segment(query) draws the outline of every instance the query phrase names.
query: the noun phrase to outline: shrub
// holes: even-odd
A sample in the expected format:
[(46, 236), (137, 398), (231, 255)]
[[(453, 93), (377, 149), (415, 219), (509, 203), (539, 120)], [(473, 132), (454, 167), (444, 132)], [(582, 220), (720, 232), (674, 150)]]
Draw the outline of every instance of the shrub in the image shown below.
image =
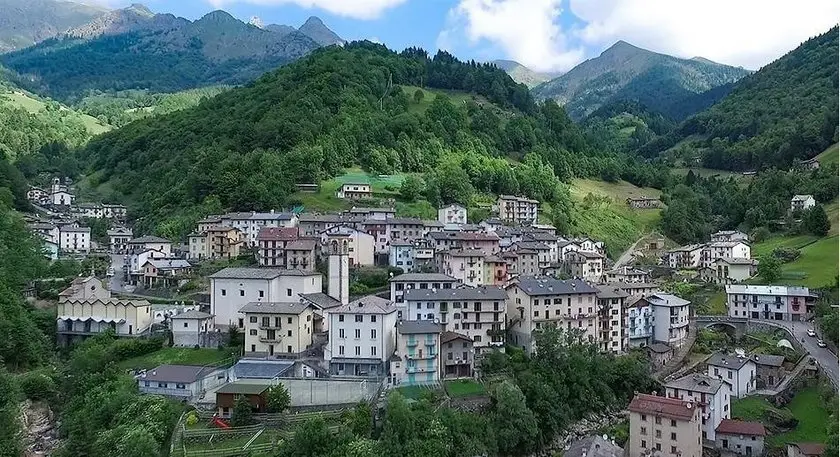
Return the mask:
[(772, 255), (782, 263), (787, 263), (795, 261), (802, 254), (799, 250), (795, 248), (777, 247), (772, 251)]
[(193, 426), (197, 424), (199, 420), (198, 417), (197, 413), (195, 411), (191, 411), (187, 416), (185, 422), (187, 426)]
[(34, 401), (43, 400), (49, 400), (54, 398), (58, 390), (54, 380), (45, 370), (38, 370), (29, 372), (21, 375), (18, 379), (19, 388), (26, 398)]

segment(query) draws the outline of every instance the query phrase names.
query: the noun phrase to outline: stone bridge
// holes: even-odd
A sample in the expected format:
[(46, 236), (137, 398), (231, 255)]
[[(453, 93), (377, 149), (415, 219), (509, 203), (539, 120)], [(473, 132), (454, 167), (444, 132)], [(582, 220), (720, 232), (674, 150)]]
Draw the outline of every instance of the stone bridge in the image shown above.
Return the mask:
[(735, 318), (727, 316), (713, 315), (698, 315), (694, 318), (698, 328), (712, 328), (726, 331), (731, 330), (737, 338), (741, 338), (747, 331), (747, 327), (750, 319), (745, 318)]

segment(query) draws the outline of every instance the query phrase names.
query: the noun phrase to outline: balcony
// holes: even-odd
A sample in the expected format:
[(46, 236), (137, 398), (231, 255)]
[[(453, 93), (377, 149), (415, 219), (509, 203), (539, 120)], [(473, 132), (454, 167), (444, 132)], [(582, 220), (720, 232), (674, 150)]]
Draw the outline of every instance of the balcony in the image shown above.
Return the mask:
[(262, 330), (278, 330), (282, 328), (280, 325), (266, 324), (262, 323), (258, 325), (258, 328)]
[(265, 336), (261, 336), (259, 337), (259, 341), (263, 343), (278, 343), (282, 341), (282, 337), (280, 335), (276, 335), (273, 337)]

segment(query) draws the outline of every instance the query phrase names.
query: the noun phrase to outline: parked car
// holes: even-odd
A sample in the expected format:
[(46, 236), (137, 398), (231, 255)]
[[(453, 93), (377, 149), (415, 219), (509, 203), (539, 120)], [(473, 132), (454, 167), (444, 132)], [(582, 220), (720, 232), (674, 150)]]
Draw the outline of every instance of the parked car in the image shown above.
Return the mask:
[(825, 348), (827, 346), (825, 342), (822, 340), (818, 340), (817, 345), (821, 348)]
[(815, 331), (812, 329), (808, 329), (807, 331), (807, 335), (810, 337), (815, 337), (816, 335)]

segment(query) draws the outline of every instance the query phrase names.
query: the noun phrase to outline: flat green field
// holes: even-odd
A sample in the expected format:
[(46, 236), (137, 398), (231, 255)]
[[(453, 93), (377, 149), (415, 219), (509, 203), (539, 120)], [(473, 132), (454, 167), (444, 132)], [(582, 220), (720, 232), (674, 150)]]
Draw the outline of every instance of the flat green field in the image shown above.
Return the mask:
[(462, 380), (453, 380), (444, 382), (444, 387), (447, 393), (451, 397), (465, 397), (482, 395), (486, 393), (485, 387), (481, 384), (475, 381), (468, 379), (464, 379)]
[(343, 183), (370, 183), (375, 197), (398, 197), (399, 188), (407, 175), (402, 173), (390, 175), (372, 175), (359, 168), (350, 168), (343, 175), (321, 182), (319, 191), (315, 193), (298, 192), (294, 194), (295, 199), (303, 205), (305, 211), (333, 212), (348, 209), (352, 206), (370, 206), (364, 203), (350, 201), (337, 198), (335, 193)]
[[(26, 94), (27, 93), (16, 91), (0, 94), (1, 97), (7, 100), (13, 105), (25, 109), (33, 114), (45, 109), (47, 105), (43, 102)], [(96, 135), (111, 130), (111, 126), (102, 123), (97, 119), (91, 116), (74, 111), (72, 111), (73, 115), (79, 118), (84, 124), (87, 129), (91, 134)], [(70, 110), (62, 106), (62, 109), (69, 112)]]
[(219, 363), (231, 358), (231, 354), (226, 351), (221, 351), (217, 349), (211, 349), (179, 348), (172, 347), (168, 348), (164, 348), (155, 352), (123, 361), (118, 365), (124, 369), (150, 369), (163, 364), (170, 364), (193, 365), (199, 366), (208, 365)]
[[(827, 424), (829, 420), (829, 412), (826, 407), (826, 400), (820, 396), (819, 390), (815, 386), (798, 392), (786, 409), (790, 411), (799, 422), (796, 428), (787, 432), (768, 436), (767, 441), (772, 447), (781, 447), (787, 442), (824, 442), (827, 438)], [(770, 425), (767, 421), (766, 412), (776, 409), (764, 397), (748, 397), (732, 401), (731, 409), (731, 415), (733, 419), (764, 422), (766, 426)]]

